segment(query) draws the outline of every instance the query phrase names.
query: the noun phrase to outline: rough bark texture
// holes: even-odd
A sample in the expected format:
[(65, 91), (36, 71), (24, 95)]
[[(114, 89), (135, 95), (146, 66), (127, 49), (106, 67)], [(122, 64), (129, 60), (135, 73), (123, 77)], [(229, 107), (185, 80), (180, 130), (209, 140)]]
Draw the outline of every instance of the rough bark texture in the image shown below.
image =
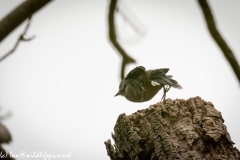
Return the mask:
[(207, 102), (198, 97), (197, 97), (186, 100), (178, 99), (175, 100), (167, 99), (165, 105), (161, 102), (153, 105), (146, 109), (140, 110), (128, 116), (123, 113), (118, 117), (112, 137), (116, 144), (112, 145), (110, 140), (105, 142), (107, 153), (111, 160), (156, 160), (165, 159), (172, 160), (176, 159), (189, 160), (233, 160), (240, 159), (240, 153), (238, 149), (233, 146), (234, 142), (232, 141), (225, 125), (223, 124), (224, 120), (220, 112), (216, 110), (211, 102)]

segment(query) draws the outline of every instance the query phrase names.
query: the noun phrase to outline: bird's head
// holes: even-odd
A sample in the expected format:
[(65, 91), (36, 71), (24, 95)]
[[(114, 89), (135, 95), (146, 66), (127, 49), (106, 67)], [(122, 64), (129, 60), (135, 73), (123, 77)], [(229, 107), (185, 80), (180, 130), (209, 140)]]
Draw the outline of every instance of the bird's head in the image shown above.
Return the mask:
[(122, 80), (119, 86), (119, 90), (115, 96), (115, 97), (119, 95), (120, 95), (124, 96), (125, 94), (125, 90), (124, 92), (125, 86), (124, 80)]

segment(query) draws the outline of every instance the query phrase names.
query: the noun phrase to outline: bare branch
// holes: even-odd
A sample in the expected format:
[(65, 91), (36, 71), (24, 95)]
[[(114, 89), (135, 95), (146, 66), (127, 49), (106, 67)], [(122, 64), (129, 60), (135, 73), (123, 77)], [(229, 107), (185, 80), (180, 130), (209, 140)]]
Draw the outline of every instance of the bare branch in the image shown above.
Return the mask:
[(127, 64), (131, 63), (135, 63), (135, 60), (129, 56), (126, 52), (121, 46), (118, 42), (115, 29), (114, 12), (115, 12), (117, 0), (111, 0), (109, 8), (108, 20), (109, 30), (109, 36), (110, 40), (114, 46), (118, 51), (121, 54), (122, 58), (121, 73), (121, 77), (123, 80), (125, 73), (124, 75), (125, 71), (125, 68)]
[(27, 24), (24, 30), (24, 31), (19, 37), (17, 41), (12, 50), (11, 50), (3, 56), (0, 58), (0, 63), (2, 61), (14, 52), (17, 48), (21, 40), (22, 41), (29, 41), (33, 39), (34, 37), (35, 39), (35, 36), (29, 37), (31, 38), (26, 38), (24, 37), (26, 34), (28, 30), (30, 25), (31, 18), (30, 16)]
[(0, 42), (6, 37), (7, 37), (9, 33), (10, 33), (24, 21), (48, 3), (52, 1), (50, 0), (27, 0), (17, 7), (10, 13), (4, 18), (0, 21)]
[(125, 22), (131, 26), (131, 27), (138, 35), (143, 36), (145, 34), (146, 30), (146, 28), (137, 17), (137, 16), (133, 14), (129, 8), (122, 2), (124, 1), (120, 1), (118, 6), (116, 7), (116, 11), (122, 16)]
[(9, 118), (13, 115), (11, 111), (9, 111), (3, 115), (0, 115), (0, 121), (5, 120)]
[[(2, 114), (2, 110), (3, 110), (2, 106), (0, 104), (0, 114), (1, 112), (0, 117), (0, 122), (3, 120), (7, 119), (12, 116), (12, 115), (11, 111), (8, 111), (4, 114)], [(1, 125), (0, 124), (0, 126), (1, 126)], [(0, 139), (0, 141), (1, 141), (1, 140)]]
[(217, 29), (216, 26), (213, 16), (211, 12), (211, 10), (206, 0), (198, 0), (199, 3), (203, 12), (205, 18), (209, 31), (213, 38), (219, 46), (221, 49), (226, 59), (227, 59), (236, 75), (240, 83), (240, 67), (234, 55), (234, 54), (229, 47), (220, 34)]

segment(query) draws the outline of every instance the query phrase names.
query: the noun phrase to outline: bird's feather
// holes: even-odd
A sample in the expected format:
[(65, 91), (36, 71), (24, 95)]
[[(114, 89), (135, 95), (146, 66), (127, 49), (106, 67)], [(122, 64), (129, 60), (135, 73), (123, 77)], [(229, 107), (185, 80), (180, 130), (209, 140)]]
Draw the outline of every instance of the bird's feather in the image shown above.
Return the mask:
[(155, 81), (151, 81), (152, 86), (157, 86), (161, 84)]
[(165, 68), (161, 69), (151, 70), (151, 83), (153, 86), (157, 86), (156, 84), (158, 83), (162, 85), (167, 85), (171, 86), (175, 88), (182, 88), (178, 83), (176, 80), (173, 80), (171, 75), (166, 75), (166, 74), (169, 70), (168, 68)]
[(132, 70), (126, 75), (125, 80), (128, 79), (138, 78), (140, 75), (145, 74), (145, 68), (143, 66), (139, 66), (137, 67)]

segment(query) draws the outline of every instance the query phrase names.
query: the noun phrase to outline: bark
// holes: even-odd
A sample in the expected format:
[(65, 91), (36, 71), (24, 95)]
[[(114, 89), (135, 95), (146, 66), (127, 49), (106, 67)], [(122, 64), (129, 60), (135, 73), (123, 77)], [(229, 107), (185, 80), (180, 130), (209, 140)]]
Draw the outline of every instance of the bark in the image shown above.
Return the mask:
[(240, 159), (240, 153), (238, 149), (233, 146), (234, 142), (232, 141), (222, 118), (221, 112), (217, 111), (213, 104), (211, 102), (207, 102), (198, 97), (197, 97), (186, 100), (180, 99), (173, 100), (167, 99), (165, 105), (161, 102), (153, 105), (146, 109), (140, 110), (130, 115), (126, 116), (124, 113), (119, 116), (116, 123), (112, 137), (115, 143), (113, 146), (110, 140), (105, 142), (107, 153), (111, 160), (154, 160), (163, 159), (173, 160), (177, 159), (188, 160), (206, 160), (210, 159), (233, 160)]

